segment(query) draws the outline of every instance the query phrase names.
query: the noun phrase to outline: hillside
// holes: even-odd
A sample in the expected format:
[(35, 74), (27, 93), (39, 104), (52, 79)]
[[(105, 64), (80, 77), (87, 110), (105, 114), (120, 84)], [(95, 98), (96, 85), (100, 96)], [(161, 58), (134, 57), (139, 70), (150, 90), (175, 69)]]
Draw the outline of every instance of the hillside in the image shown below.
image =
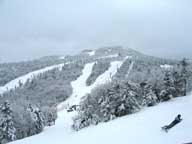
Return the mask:
[[(72, 127), (74, 116), (77, 116), (77, 111), (70, 112), (69, 110), (72, 106), (80, 104), (87, 94), (91, 94), (94, 89), (103, 84), (112, 83), (122, 83), (123, 87), (123, 81), (127, 81), (129, 85), (124, 86), (128, 93), (123, 93), (122, 102), (123, 102), (125, 98), (129, 99), (131, 93), (136, 94), (137, 100), (134, 98), (140, 109), (148, 105), (144, 105), (142, 101), (147, 97), (150, 102), (153, 98), (155, 99), (154, 103), (150, 106), (155, 105), (162, 101), (166, 101), (175, 97), (181, 96), (181, 90), (176, 92), (176, 85), (175, 85), (175, 91), (172, 93), (165, 88), (165, 75), (167, 71), (171, 72), (173, 68), (177, 68), (178, 61), (163, 59), (144, 55), (131, 49), (124, 49), (120, 47), (115, 47), (111, 48), (102, 48), (95, 50), (86, 50), (75, 56), (54, 56), (54, 58), (64, 61), (63, 62), (37, 69), (15, 78), (4, 85), (0, 87), (0, 94), (1, 96), (0, 103), (6, 102), (8, 99), (13, 109), (13, 117), (17, 131), (16, 135), (18, 139), (21, 139), (28, 136), (33, 136), (17, 142), (22, 143), (53, 143), (52, 139), (57, 139), (56, 143), (61, 143), (63, 139), (60, 137), (64, 136), (67, 143), (76, 143), (79, 138), (79, 143), (88, 143), (90, 139), (85, 139), (81, 136), (91, 132), (95, 135), (89, 135), (93, 139), (96, 134), (101, 140), (96, 140), (105, 143), (109, 138), (107, 137), (111, 136), (111, 143), (116, 142), (115, 135), (125, 143), (129, 141), (132, 143), (136, 143), (139, 141), (135, 141), (136, 133), (141, 137), (146, 137), (143, 141), (145, 143), (150, 143), (147, 133), (154, 132), (155, 141), (156, 140), (161, 143), (164, 139), (160, 140), (163, 132), (159, 132), (160, 126), (165, 125), (161, 122), (169, 123), (177, 113), (181, 113), (183, 116), (187, 115), (190, 111), (185, 109), (181, 104), (189, 105), (191, 102), (191, 97), (181, 98), (150, 108), (147, 108), (138, 113), (114, 120), (112, 122), (99, 124), (98, 126), (86, 128), (78, 132), (73, 131)], [(42, 119), (46, 119), (45, 126), (50, 126), (48, 122), (50, 114), (55, 122), (56, 116), (56, 107), (57, 105), (58, 117), (54, 126), (43, 129), (44, 124), (39, 128), (36, 122), (37, 121), (42, 109)], [(187, 91), (191, 91), (191, 77), (187, 80), (188, 84)], [(30, 116), (35, 114), (39, 113), (37, 119)], [(155, 123), (153, 125), (149, 126), (152, 122), (153, 114)], [(120, 93), (115, 94), (119, 100), (120, 97)], [(123, 139), (122, 136), (128, 138), (127, 134), (130, 135), (129, 139)], [(170, 139), (170, 143), (173, 143), (173, 135)], [(181, 105), (179, 109), (175, 108), (177, 105)], [(70, 141), (72, 136), (78, 136)], [(173, 114), (167, 112), (173, 112), (173, 107), (175, 109)], [(117, 128), (118, 136), (115, 130), (115, 126)], [(185, 141), (185, 136), (180, 138)], [(164, 93), (163, 97), (161, 94), (162, 90)], [(163, 107), (167, 108), (166, 113)], [(174, 87), (170, 87), (172, 91)], [(121, 107), (122, 103), (117, 107)], [(105, 131), (105, 135), (101, 133)], [(50, 60), (50, 57), (45, 58)], [(157, 117), (157, 110), (159, 114)], [(182, 110), (186, 112), (178, 111)], [(39, 133), (39, 135), (34, 135)]]
[[(140, 71), (141, 67), (142, 67), (143, 72), (148, 70), (150, 64), (150, 70), (152, 66), (154, 69), (157, 68), (161, 69), (160, 66), (165, 64), (170, 65), (175, 65), (177, 61), (165, 59), (157, 58), (145, 55), (142, 54), (132, 49), (128, 49), (120, 47), (105, 47), (107, 48), (102, 48), (94, 50), (85, 50), (80, 53), (80, 54), (73, 56), (55, 56), (43, 57), (43, 58), (32, 61), (16, 63), (8, 63), (0, 64), (0, 94), (2, 94), (7, 91), (17, 88), (19, 85), (19, 83), (23, 85), (30, 79), (30, 80), (34, 79), (41, 74), (48, 73), (50, 73), (56, 69), (60, 67), (60, 68), (64, 67), (64, 64), (68, 66), (71, 65), (76, 64), (81, 66), (81, 67), (85, 65), (87, 63), (94, 62), (98, 63), (99, 66), (95, 69), (97, 72), (92, 75), (92, 76), (97, 75), (94, 79), (95, 80), (101, 74), (107, 70), (109, 66), (109, 63), (116, 60), (121, 60), (121, 61), (127, 57), (127, 59), (122, 66), (118, 72), (117, 75), (119, 74), (123, 76), (127, 73), (129, 65), (133, 62), (138, 66), (133, 67), (133, 70), (137, 72)], [(101, 67), (107, 67), (104, 69)], [(61, 68), (61, 73), (63, 73), (62, 70)], [(98, 72), (103, 70), (103, 72)], [(51, 73), (49, 77), (53, 76), (51, 75)]]
[[(153, 57), (144, 55), (132, 49), (128, 49), (120, 47), (107, 47), (94, 50), (87, 50), (83, 51), (79, 54), (74, 56), (62, 56), (45, 57), (38, 60), (23, 63), (8, 64), (4, 64), (4, 66), (0, 68), (0, 80), (9, 81), (0, 87), (1, 101), (9, 100), (16, 104), (21, 102), (17, 99), (22, 99), (23, 103), (28, 104), (30, 99), (30, 103), (33, 103), (38, 106), (52, 106), (60, 103), (66, 100), (72, 93), (72, 89), (71, 82), (78, 78), (82, 74), (82, 70), (84, 66), (88, 63), (94, 63), (93, 68), (89, 76), (86, 81), (87, 86), (93, 85), (97, 78), (108, 70), (111, 62), (118, 61), (122, 62), (121, 66), (117, 70), (117, 71), (113, 76), (113, 80), (124, 80), (125, 78), (137, 83), (141, 81), (145, 81), (147, 76), (153, 84), (155, 83), (154, 78), (160, 80), (163, 78), (162, 68), (161, 65), (176, 65), (177, 61), (158, 58)], [(31, 66), (36, 70), (28, 72)], [(21, 71), (26, 74), (23, 75), (19, 72), (17, 73), (16, 71)], [(14, 66), (15, 71), (11, 70), (12, 66)], [(42, 63), (48, 65), (43, 67)], [(16, 66), (20, 66), (23, 68), (21, 69)], [(42, 67), (38, 70), (37, 67)], [(4, 69), (5, 66), (8, 69)], [(1, 76), (2, 72), (4, 76)], [(10, 74), (10, 72), (15, 75)]]
[[(181, 144), (186, 143), (192, 141), (191, 136), (192, 131), (191, 127), (192, 115), (191, 117), (192, 109), (190, 109), (192, 102), (192, 96), (188, 96), (186, 97), (178, 98), (173, 100), (169, 102), (163, 103), (151, 108), (147, 108), (138, 113), (123, 117), (112, 121), (107, 123), (103, 123), (96, 126), (90, 127), (82, 130), (78, 132), (72, 131), (70, 127), (71, 122), (69, 118), (65, 116), (65, 111), (60, 112), (55, 126), (48, 128), (46, 128), (44, 132), (38, 135), (24, 139), (19, 141), (13, 142), (10, 144), (22, 144), (20, 143), (29, 144), (43, 144), (41, 143), (52, 144), (54, 143), (59, 144), (67, 143), (74, 144), (99, 144), (97, 143), (104, 144), (108, 143), (112, 144), (123, 143), (140, 144), (138, 143), (147, 144)], [(161, 126), (167, 124), (173, 120), (173, 118), (179, 113), (181, 114), (184, 120), (179, 124), (172, 129), (167, 133), (161, 130)]]
[[(86, 86), (85, 81), (90, 74), (93, 67), (93, 62), (85, 66), (82, 74), (79, 78), (72, 82), (73, 93), (69, 99), (63, 103), (58, 106), (59, 113), (58, 114), (58, 118), (55, 126), (48, 128), (41, 134), (19, 141), (12, 143), (15, 144), (20, 143), (33, 144), (44, 143), (49, 144), (55, 143), (59, 144), (64, 142), (73, 144), (78, 143), (82, 144), (95, 143), (109, 143), (113, 144), (118, 143), (129, 143), (136, 144), (140, 143), (153, 144), (154, 142), (158, 144), (167, 143), (171, 144), (187, 142), (191, 140), (190, 137), (191, 129), (189, 129), (191, 118), (190, 114), (192, 112), (189, 108), (192, 103), (192, 96), (175, 99), (170, 102), (164, 103), (159, 105), (152, 108), (147, 108), (136, 114), (130, 115), (113, 121), (108, 123), (104, 123), (99, 125), (84, 129), (78, 132), (76, 132), (71, 129), (72, 121), (73, 116), (77, 114), (74, 112), (67, 112), (67, 108), (75, 104), (79, 104), (81, 97), (90, 92), (91, 89), (100, 83), (104, 83), (110, 80), (110, 72), (105, 72), (105, 73), (96, 80), (96, 83), (91, 86), (92, 88)], [(167, 134), (163, 130), (162, 132), (160, 127), (170, 122), (178, 113), (181, 113), (184, 118), (183, 122), (174, 128)], [(117, 69), (116, 69), (115, 65), (118, 65), (118, 62), (114, 62), (109, 70), (110, 71), (115, 74)], [(185, 133), (185, 135), (182, 134)]]

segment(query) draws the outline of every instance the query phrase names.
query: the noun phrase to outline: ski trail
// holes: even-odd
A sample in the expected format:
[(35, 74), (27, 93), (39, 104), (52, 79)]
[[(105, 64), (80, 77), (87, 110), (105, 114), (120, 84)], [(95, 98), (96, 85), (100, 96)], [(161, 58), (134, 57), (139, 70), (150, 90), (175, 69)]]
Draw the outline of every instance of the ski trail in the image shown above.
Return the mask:
[[(123, 61), (115, 61), (111, 62), (110, 67), (107, 71), (98, 77), (94, 83), (90, 86), (86, 86), (86, 81), (87, 79), (90, 75), (91, 74), (94, 63), (89, 63), (85, 65), (83, 70), (82, 71), (82, 75), (72, 82), (71, 83), (73, 90), (73, 92), (71, 96), (66, 101), (57, 106), (58, 112), (58, 117), (54, 126), (46, 128), (45, 129), (41, 134), (26, 138), (23, 140), (27, 139), (29, 141), (25, 143), (28, 144), (38, 144), (42, 143), (41, 141), (46, 141), (47, 137), (49, 140), (45, 143), (52, 143), (56, 140), (61, 140), (62, 138), (60, 137), (64, 137), (68, 139), (68, 141), (72, 138), (71, 136), (75, 134), (71, 128), (71, 127), (73, 123), (73, 117), (78, 114), (77, 113), (76, 111), (72, 112), (67, 112), (67, 108), (75, 104), (79, 104), (81, 100), (82, 97), (88, 93), (90, 93), (92, 89), (96, 87), (97, 85), (106, 83), (112, 80), (112, 78), (116, 73), (123, 63)], [(33, 138), (37, 138), (34, 142)], [(43, 137), (43, 140), (39, 141), (38, 139), (42, 139)]]
[(57, 68), (60, 70), (62, 70), (62, 67), (66, 64), (57, 64), (59, 65), (48, 66), (50, 67), (45, 67), (45, 68), (34, 71), (27, 74), (19, 77), (11, 81), (4, 85), (5, 86), (0, 87), (0, 95), (7, 91), (12, 90), (10, 89), (14, 89), (18, 87), (19, 87), (19, 83), (25, 84), (28, 80), (32, 80), (33, 78), (34, 77), (38, 75), (54, 69)]
[(134, 65), (134, 61), (132, 61), (126, 75), (127, 80), (129, 76), (131, 71), (132, 71)]
[(71, 82), (72, 87), (73, 91), (72, 95), (64, 102), (58, 105), (57, 109), (59, 110), (57, 111), (60, 111), (67, 107), (68, 107), (69, 102), (71, 101), (71, 102), (76, 99), (77, 102), (77, 97), (79, 102), (80, 97), (81, 97), (87, 93), (88, 92), (87, 88), (86, 90), (84, 89), (86, 86), (86, 81), (90, 74), (91, 74), (94, 63), (88, 63), (90, 64), (86, 64), (82, 72), (82, 75), (74, 81)]
[(82, 75), (74, 81), (72, 82), (71, 83), (73, 89), (73, 93), (72, 94), (67, 100), (62, 103), (58, 105), (57, 110), (58, 108), (58, 119), (57, 119), (55, 127), (60, 127), (60, 126), (65, 128), (65, 131), (71, 132), (71, 125), (73, 124), (73, 120), (72, 120), (75, 115), (77, 115), (77, 113), (76, 111), (72, 112), (67, 112), (67, 109), (73, 105), (79, 105), (80, 101), (81, 101), (82, 97), (91, 92), (92, 89), (101, 84), (107, 83), (108, 82), (112, 80), (111, 78), (115, 75), (118, 69), (124, 63), (121, 61), (113, 61), (112, 63), (111, 61), (110, 67), (107, 71), (98, 77), (94, 83), (90, 86), (86, 86), (86, 81), (87, 79), (90, 75), (92, 71), (93, 66), (95, 62), (86, 64), (82, 72)]
[(122, 64), (124, 62), (120, 61), (113, 61), (112, 63), (111, 61), (110, 68), (108, 70), (98, 77), (94, 83), (90, 86), (86, 86), (86, 81), (90, 74), (91, 74), (94, 63), (90, 63), (85, 65), (82, 75), (76, 80), (72, 82), (71, 83), (73, 91), (72, 95), (64, 102), (59, 105), (58, 106), (58, 111), (60, 111), (64, 109), (65, 108), (69, 107), (73, 105), (77, 105), (79, 104), (82, 97), (91, 92), (92, 89), (101, 84), (104, 84), (111, 81), (111, 79), (116, 73), (118, 69)]
[(114, 55), (109, 55), (101, 57), (98, 58), (100, 59), (113, 58), (115, 58), (119, 56), (119, 54), (112, 54)]
[(59, 104), (57, 108), (58, 110), (58, 118), (54, 127), (57, 129), (61, 129), (59, 128), (62, 127), (66, 130), (63, 130), (68, 133), (71, 133), (71, 126), (73, 123), (73, 118), (77, 113), (76, 111), (72, 112), (67, 112), (67, 110), (70, 106), (75, 105), (79, 105), (80, 102), (82, 97), (91, 92), (91, 90), (97, 86), (97, 85), (106, 83), (110, 81), (111, 81), (112, 76), (113, 76), (116, 74), (117, 70), (121, 66), (123, 62), (121, 61), (113, 61), (115, 62), (111, 62), (110, 68), (104, 73), (98, 77), (94, 83), (90, 86), (86, 86), (86, 81), (87, 79), (90, 75), (92, 71), (93, 65), (94, 67), (95, 62), (86, 64), (84, 67), (84, 69), (82, 71), (82, 75), (74, 81), (71, 82), (72, 87), (73, 91), (72, 95), (65, 101), (63, 103)]

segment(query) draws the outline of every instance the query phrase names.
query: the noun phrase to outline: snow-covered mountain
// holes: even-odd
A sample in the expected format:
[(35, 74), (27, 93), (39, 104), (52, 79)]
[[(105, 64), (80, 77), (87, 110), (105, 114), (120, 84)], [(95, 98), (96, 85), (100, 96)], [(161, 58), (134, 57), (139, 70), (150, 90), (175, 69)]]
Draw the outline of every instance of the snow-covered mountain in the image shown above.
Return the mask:
[[(191, 130), (185, 127), (189, 124), (192, 117), (187, 117), (192, 111), (187, 108), (192, 104), (192, 96), (177, 99), (156, 106), (151, 108), (147, 108), (138, 113), (120, 118), (108, 123), (104, 123), (97, 126), (86, 128), (78, 132), (76, 132), (71, 129), (73, 116), (77, 115), (76, 111), (70, 112), (67, 110), (72, 106), (79, 105), (83, 97), (99, 85), (109, 83), (107, 82), (126, 80), (138, 83), (147, 81), (153, 85), (157, 84), (157, 80), (162, 80), (164, 70), (171, 69), (176, 65), (178, 61), (158, 58), (153, 57), (142, 54), (132, 49), (125, 49), (121, 47), (107, 47), (94, 50), (83, 50), (80, 54), (73, 56), (55, 56), (42, 58), (33, 62), (18, 63), (12, 64), (0, 64), (0, 94), (1, 96), (0, 103), (9, 100), (20, 109), (25, 108), (28, 103), (36, 105), (40, 107), (51, 107), (57, 105), (58, 114), (58, 118), (55, 125), (51, 127), (47, 127), (41, 134), (13, 142), (13, 144), (18, 144), (22, 143), (27, 144), (54, 143), (58, 144), (63, 143), (77, 143), (81, 144), (92, 143), (130, 143), (134, 144), (141, 143), (145, 143), (149, 144), (156, 143), (182, 143), (190, 141), (189, 137)], [(180, 112), (186, 119), (169, 133), (167, 134), (161, 131), (160, 127), (165, 124), (170, 122), (174, 116)], [(179, 129), (181, 129), (188, 134), (183, 135)], [(14, 70), (15, 74), (9, 72), (9, 70)], [(30, 71), (31, 68), (26, 68), (32, 66), (32, 70)], [(23, 104), (18, 106), (21, 102)], [(23, 66), (22, 70), (19, 69)]]
[(25, 75), (19, 77), (11, 81), (4, 85), (5, 86), (0, 87), (0, 94), (2, 94), (7, 91), (11, 90), (18, 87), (23, 84), (24, 84), (28, 81), (31, 81), (33, 78), (34, 77), (38, 75), (46, 72), (57, 68), (61, 70), (62, 70), (62, 67), (66, 64), (60, 64), (58, 65), (57, 65), (46, 67), (42, 69), (31, 72)]
[[(123, 143), (140, 144), (138, 143), (147, 144), (177, 144), (186, 143), (192, 141), (191, 136), (192, 131), (191, 126), (192, 117), (191, 115), (192, 111), (190, 108), (192, 104), (192, 96), (185, 97), (179, 98), (173, 100), (169, 102), (163, 103), (151, 108), (144, 109), (140, 112), (117, 119), (107, 123), (103, 123), (98, 125), (87, 128), (77, 132), (71, 129), (72, 121), (73, 116), (77, 114), (74, 112), (69, 112), (65, 109), (60, 109), (56, 123), (56, 125), (45, 129), (41, 134), (13, 142), (10, 144), (22, 144), (20, 143), (29, 144), (40, 144), (44, 143), (49, 144), (61, 144), (65, 143), (76, 144), (87, 144), (91, 143), (95, 144), (99, 143), (102, 144), (111, 143), (109, 144)], [(84, 78), (87, 78), (88, 74), (90, 74), (90, 70), (93, 64), (87, 64), (84, 69), (82, 75), (77, 80), (73, 82), (73, 86), (74, 92), (71, 97), (64, 104), (76, 104), (80, 101), (80, 97), (87, 92)], [(167, 124), (172, 121), (175, 116), (180, 113), (181, 115), (182, 113), (183, 121), (167, 133), (161, 130), (161, 127)], [(107, 72), (103, 75), (109, 76)], [(75, 93), (79, 91), (79, 94)], [(110, 69), (112, 70), (113, 65)], [(76, 95), (78, 97), (73, 97)], [(61, 105), (58, 107), (61, 108)]]
[(48, 72), (57, 68), (60, 68), (64, 66), (64, 64), (69, 64), (67, 65), (81, 62), (82, 67), (83, 65), (89, 62), (98, 62), (107, 61), (109, 62), (117, 60), (123, 61), (127, 56), (127, 61), (132, 61), (130, 62), (139, 61), (143, 61), (146, 65), (151, 64), (160, 67), (158, 66), (162, 67), (165, 65), (171, 64), (175, 64), (176, 61), (157, 58), (149, 56), (144, 55), (132, 49), (125, 49), (121, 47), (110, 47), (106, 48), (102, 48), (95, 50), (86, 50), (82, 51), (79, 55), (71, 56), (51, 56), (42, 58), (38, 60), (27, 62), (4, 64), (0, 64), (0, 94), (1, 94), (7, 91), (15, 88), (19, 86), (19, 84), (25, 84), (27, 80), (33, 79), (34, 77), (46, 72)]
[[(123, 117), (112, 121), (107, 123), (103, 123), (96, 126), (90, 127), (77, 132), (73, 131), (69, 127), (71, 123), (69, 117), (66, 117), (65, 112), (60, 112), (55, 126), (48, 128), (46, 128), (44, 132), (38, 135), (34, 136), (21, 140), (10, 143), (12, 144), (43, 144), (41, 143), (50, 144), (61, 144), (65, 143), (76, 144), (99, 144), (108, 144), (106, 143), (114, 144), (121, 143), (125, 144), (129, 143), (134, 144), (170, 144), (182, 144), (192, 142), (191, 134), (192, 132), (192, 123), (191, 125), (192, 117), (191, 115), (192, 111), (190, 108), (192, 104), (192, 96), (175, 99), (172, 101), (160, 104), (157, 106), (151, 108), (147, 108), (138, 113)], [(178, 113), (182, 113), (183, 121), (172, 129), (167, 133), (161, 130), (161, 127), (171, 122)]]

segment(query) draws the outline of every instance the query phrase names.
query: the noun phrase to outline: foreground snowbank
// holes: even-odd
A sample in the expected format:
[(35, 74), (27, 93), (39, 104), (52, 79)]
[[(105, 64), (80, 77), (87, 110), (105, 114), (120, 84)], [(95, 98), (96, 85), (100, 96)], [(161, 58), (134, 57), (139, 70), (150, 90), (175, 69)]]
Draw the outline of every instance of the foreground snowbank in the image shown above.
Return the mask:
[[(69, 126), (72, 122), (70, 116), (66, 117), (66, 111), (59, 112), (59, 117), (57, 121), (55, 126), (48, 128), (42, 133), (38, 135), (14, 142), (12, 144), (64, 144), (62, 143), (76, 144), (108, 144), (106, 143), (115, 144), (119, 143), (124, 144), (176, 144), (180, 144), (192, 141), (191, 132), (192, 134), (192, 108), (191, 110), (192, 102), (192, 96), (188, 96), (184, 97), (178, 98), (169, 102), (163, 103), (153, 107), (144, 109), (140, 112), (111, 121), (111, 122), (99, 124), (99, 125), (86, 128), (78, 132), (71, 130)], [(170, 122), (179, 113), (181, 114), (184, 120), (179, 124), (172, 129), (167, 133), (163, 132), (160, 127)], [(71, 117), (74, 113), (70, 113)]]

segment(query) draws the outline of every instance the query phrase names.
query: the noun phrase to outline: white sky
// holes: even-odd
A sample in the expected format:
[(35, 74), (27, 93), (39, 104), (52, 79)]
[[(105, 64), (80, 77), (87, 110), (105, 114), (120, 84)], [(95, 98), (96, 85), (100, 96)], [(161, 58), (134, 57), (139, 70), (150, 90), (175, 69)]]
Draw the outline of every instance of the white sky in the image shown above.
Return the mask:
[(53, 55), (57, 54), (61, 55), (70, 54), (74, 54), (83, 49), (92, 49), (107, 46), (112, 46), (121, 45), (135, 49), (150, 55), (173, 58), (188, 57), (192, 56), (192, 0), (94, 0), (42, 0), (0, 0), (0, 62), (25, 60), (47, 55)]

